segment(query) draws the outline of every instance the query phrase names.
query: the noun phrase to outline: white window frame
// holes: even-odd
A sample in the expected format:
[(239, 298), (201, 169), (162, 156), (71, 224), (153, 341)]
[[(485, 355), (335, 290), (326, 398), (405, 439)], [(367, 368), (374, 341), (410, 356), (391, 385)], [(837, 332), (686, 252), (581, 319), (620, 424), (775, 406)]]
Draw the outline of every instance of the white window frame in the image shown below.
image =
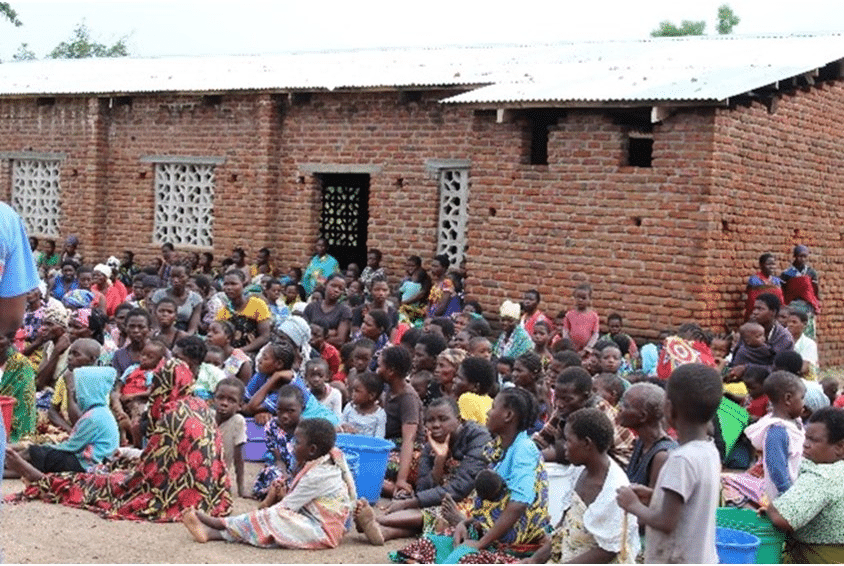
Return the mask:
[(62, 209), (61, 169), (62, 161), (66, 158), (65, 154), (32, 152), (0, 153), (0, 157), (11, 160), (11, 205), (22, 217), (29, 235), (44, 238), (59, 238)]
[(463, 262), (468, 244), (468, 205), (470, 186), (470, 162), (466, 160), (433, 160), (426, 163), (426, 168), (436, 175), (439, 197), (439, 204), (437, 230), (437, 254), (446, 254), (450, 259), (452, 265), (458, 266)]

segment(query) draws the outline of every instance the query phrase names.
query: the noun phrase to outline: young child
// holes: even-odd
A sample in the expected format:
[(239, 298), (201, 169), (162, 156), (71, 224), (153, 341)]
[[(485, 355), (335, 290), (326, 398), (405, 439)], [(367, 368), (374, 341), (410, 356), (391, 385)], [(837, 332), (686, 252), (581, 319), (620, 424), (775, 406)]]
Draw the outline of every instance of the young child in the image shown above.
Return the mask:
[(226, 377), (235, 377), (241, 380), (244, 384), (248, 383), (252, 375), (252, 362), (248, 355), (240, 349), (233, 347), (232, 343), (234, 339), (235, 331), (234, 327), (230, 321), (214, 321), (209, 324), (206, 339), (209, 345), (209, 350), (212, 345), (222, 349), (224, 357), (222, 368)]
[(552, 354), (548, 346), (551, 336), (551, 331), (550, 324), (544, 320), (538, 320), (533, 326), (533, 331), (531, 336), (535, 345), (535, 353), (539, 356), (542, 361), (544, 370), (546, 370), (552, 359)]
[[(91, 338), (82, 338), (73, 341), (68, 349), (67, 362), (67, 369), (57, 380), (48, 413), (48, 418), (50, 422), (68, 433), (72, 431), (73, 427), (81, 413), (80, 409), (75, 399), (69, 394), (69, 390), (66, 385), (68, 379), (72, 379), (72, 373), (75, 369), (85, 366), (95, 366), (101, 353), (101, 345)], [(128, 416), (124, 415), (124, 420), (128, 421)], [(116, 417), (120, 415), (116, 412)]]
[(153, 372), (160, 367), (167, 353), (167, 347), (162, 342), (155, 340), (149, 340), (140, 353), (140, 363), (129, 366), (120, 378), (120, 402), (124, 412), (132, 419), (138, 418), (146, 409), (150, 388), (153, 378)]
[(475, 491), (477, 496), (481, 499), (487, 501), (498, 501), (506, 494), (506, 485), (500, 475), (492, 469), (487, 468), (480, 471), (475, 479)]
[(273, 492), (269, 489), (275, 480), (280, 480), (286, 486), (292, 477), (292, 472), (296, 469), (295, 454), (293, 443), (293, 434), (298, 424), (305, 405), (304, 395), (301, 389), (295, 385), (287, 384), (278, 391), (276, 417), (265, 425), (265, 441), (268, 454), (265, 457), (266, 464), (257, 477), (254, 484), (252, 494), (255, 499), (263, 500), (268, 497), (273, 497)]
[(488, 339), (482, 336), (476, 336), (469, 341), (468, 348), (468, 355), (472, 357), (480, 357), (488, 360), (492, 360), (492, 345)]
[(322, 405), (326, 407), (334, 413), (339, 419), (342, 414), (342, 401), (341, 394), (339, 390), (327, 384), (329, 368), (328, 363), (322, 358), (316, 358), (308, 361), (305, 366), (305, 378), (310, 391)]
[(563, 322), (562, 331), (562, 337), (571, 339), (577, 351), (582, 355), (587, 347), (591, 347), (598, 341), (600, 321), (597, 313), (591, 309), (592, 289), (591, 285), (583, 283), (577, 286), (573, 293), (575, 308), (566, 312)]
[(332, 376), (340, 370), (341, 358), (338, 349), (326, 341), (328, 331), (324, 326), (314, 323), (310, 324), (311, 333), (310, 344), (328, 364), (329, 371)]
[(514, 363), (512, 374), (513, 384), (526, 390), (536, 399), (539, 410), (537, 420), (528, 429), (529, 435), (542, 429), (544, 422), (548, 416), (548, 398), (542, 373), (542, 367), (541, 362), (538, 356), (532, 352), (528, 352), (518, 357)]
[(623, 358), (621, 350), (617, 345), (613, 343), (602, 348), (599, 355), (600, 367), (600, 371), (603, 373), (609, 373), (618, 375), (623, 362)]
[(421, 370), (411, 374), (409, 381), (410, 385), (416, 391), (422, 403), (426, 408), (433, 399), (431, 392), (436, 382), (435, 376), (432, 372), (425, 370)]
[(222, 348), (212, 344), (208, 344), (204, 363), (211, 365), (220, 369), (224, 369), (226, 357)]
[(407, 383), (406, 378), (412, 364), (411, 356), (405, 348), (393, 346), (384, 349), (379, 359), (378, 375), (386, 382), (387, 388), (382, 398), (382, 405), (387, 416), (384, 438), (395, 441), (399, 449), (391, 454), (383, 490), (390, 497), (412, 494), (416, 471), (412, 463), (418, 460), (419, 450), (414, 446), (423, 442), (423, 428), (422, 403), (416, 391)]
[(158, 323), (158, 331), (151, 337), (164, 343), (171, 352), (177, 341), (182, 338), (189, 335), (175, 326), (177, 306), (172, 298), (166, 297), (161, 299), (155, 307), (155, 316)]
[(806, 389), (802, 381), (796, 375), (783, 371), (775, 371), (764, 381), (764, 391), (770, 400), (773, 409), (771, 414), (766, 415), (745, 429), (744, 433), (756, 449), (763, 452), (763, 462), (765, 494), (770, 502), (786, 491), (795, 480), (802, 457), (805, 434), (800, 417), (803, 411), (803, 402)]
[(351, 394), (351, 402), (347, 404), (342, 413), (340, 429), (343, 432), (375, 437), (384, 438), (386, 423), (386, 414), (383, 408), (377, 403), (382, 393), (384, 385), (383, 380), (376, 374), (372, 372), (364, 372), (358, 376)]
[(497, 379), (499, 390), (508, 387), (513, 387), (512, 376), (513, 367), (515, 362), (514, 358), (505, 356), (496, 360), (496, 367)]
[(375, 346), (374, 342), (367, 338), (360, 338), (354, 342), (354, 347), (351, 357), (351, 366), (348, 371), (345, 384), (350, 391), (353, 387), (356, 376), (367, 371), (373, 357)]
[(669, 426), (677, 431), (679, 446), (670, 452), (661, 470), (653, 490), (640, 486), (618, 488), (617, 499), (619, 506), (636, 516), (640, 524), (646, 525), (645, 544), (645, 563), (719, 563), (715, 545), (715, 515), (720, 493), (719, 477), (721, 469), (719, 454), (707, 431), (721, 401), (723, 390), (721, 377), (715, 369), (696, 362), (678, 366), (669, 377), (666, 390), (666, 415)]
[(723, 376), (729, 369), (728, 367), (732, 359), (731, 353), (732, 345), (732, 334), (713, 337), (710, 345), (710, 349), (716, 364), (716, 368)]
[(230, 477), (235, 478), (238, 497), (247, 497), (247, 492), (244, 481), (244, 470), (243, 447), (247, 441), (245, 419), (239, 412), (245, 389), (244, 384), (238, 379), (231, 377), (226, 377), (217, 383), (214, 395), (215, 418), (223, 444), (223, 457)]
[(192, 509), (184, 513), (182, 521), (197, 542), (203, 543), (212, 540), (224, 540), (249, 544), (256, 546), (307, 549), (335, 548), (339, 545), (345, 532), (345, 526), (356, 497), (354, 482), (342, 453), (334, 445), (337, 436), (331, 423), (323, 419), (304, 419), (295, 430), (295, 458), (301, 465), (287, 490), (280, 487), (272, 493), (272, 504), (252, 512), (228, 518), (216, 518)]
[(746, 369), (742, 377), (742, 379), (748, 392), (743, 405), (754, 420), (764, 417), (768, 412), (769, 399), (764, 390), (764, 384), (769, 374), (766, 368), (758, 366), (751, 366)]
[(276, 409), (277, 393), (280, 387), (291, 382), (295, 376), (292, 368), (295, 358), (294, 347), (287, 342), (280, 343), (270, 343), (260, 350), (256, 362), (257, 371), (247, 385), (244, 400), (246, 404), (241, 411), (246, 415), (254, 415), (256, 424), (264, 425), (269, 422)]
[(624, 393), (624, 384), (621, 378), (617, 374), (605, 372), (597, 375), (593, 379), (593, 391), (604, 399), (612, 407), (617, 408), (619, 403)]
[(73, 472), (86, 472), (115, 452), (119, 445), (119, 433), (116, 421), (108, 407), (108, 398), (117, 374), (113, 368), (85, 366), (74, 369), (71, 375), (65, 377), (68, 395), (73, 397), (81, 413), (75, 423), (68, 439), (58, 444), (31, 445), (20, 453), (10, 448), (6, 450), (7, 468), (29, 481), (38, 481), (44, 473)]
[(461, 419), (465, 421), (472, 420), (482, 425), (486, 425), (486, 415), (492, 406), (493, 400), (488, 393), (493, 384), (495, 377), (495, 371), (491, 363), (486, 359), (475, 357), (470, 357), (463, 360), (459, 367), (457, 374), (453, 382), (451, 395), (457, 399)]

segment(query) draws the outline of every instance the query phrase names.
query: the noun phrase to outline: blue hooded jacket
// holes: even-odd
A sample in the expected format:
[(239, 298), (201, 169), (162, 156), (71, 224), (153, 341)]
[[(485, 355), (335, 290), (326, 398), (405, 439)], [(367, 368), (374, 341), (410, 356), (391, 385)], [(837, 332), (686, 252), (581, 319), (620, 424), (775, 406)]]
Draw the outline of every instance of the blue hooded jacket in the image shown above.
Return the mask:
[(108, 405), (109, 394), (115, 384), (116, 370), (111, 367), (99, 367), (89, 366), (75, 369), (73, 373), (75, 384), (75, 395), (82, 414), (74, 426), (67, 441), (51, 446), (55, 449), (74, 453), (83, 468), (88, 470), (115, 452), (119, 445), (119, 430), (115, 419)]

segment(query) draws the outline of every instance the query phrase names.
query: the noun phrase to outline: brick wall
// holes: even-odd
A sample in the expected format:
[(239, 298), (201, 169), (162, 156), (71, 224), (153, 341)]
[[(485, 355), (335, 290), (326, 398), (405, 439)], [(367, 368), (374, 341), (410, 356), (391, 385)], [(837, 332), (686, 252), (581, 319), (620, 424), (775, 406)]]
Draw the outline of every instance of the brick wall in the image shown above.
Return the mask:
[[(653, 168), (626, 166), (627, 128), (605, 110), (569, 110), (549, 132), (548, 165), (529, 165), (530, 133), (526, 116), (515, 111), (498, 124), (495, 113), (437, 102), (455, 91), (424, 91), (418, 99), (390, 91), (313, 93), (310, 97), (247, 93), (227, 94), (218, 99), (192, 95), (142, 95), (129, 99), (58, 98), (53, 106), (39, 106), (32, 99), (0, 100), (0, 151), (64, 152), (62, 234), (79, 233), (87, 256), (99, 260), (124, 248), (134, 249), (143, 263), (159, 251), (152, 239), (154, 167), (139, 160), (150, 155), (209, 156), (226, 158), (216, 169), (214, 252), (219, 260), (239, 244), (251, 256), (266, 244), (282, 266), (307, 263), (319, 227), (320, 181), (304, 164), (371, 167), (368, 246), (380, 248), (395, 283), (409, 253), (429, 259), (435, 251), (438, 202), (436, 178), (424, 168), (427, 159), (465, 159), (470, 161), (469, 237), (467, 295), (478, 300), (493, 315), (504, 298), (516, 299), (534, 286), (543, 294), (542, 309), (550, 313), (570, 308), (572, 287), (584, 280), (594, 285), (594, 307), (604, 321), (612, 310), (622, 313), (628, 333), (650, 340), (664, 327), (695, 319), (714, 329), (738, 322), (741, 292), (760, 252), (774, 250), (784, 268), (789, 250), (796, 241), (811, 245), (821, 277), (825, 312), (821, 320), (822, 354), (827, 362), (842, 362), (844, 353), (828, 341), (841, 304), (841, 283), (832, 273), (837, 253), (831, 241), (841, 238), (836, 218), (840, 180), (835, 159), (840, 152), (833, 121), (844, 113), (840, 84), (787, 95), (773, 115), (760, 105), (724, 110), (682, 108), (654, 127)], [(0, 197), (9, 197), (9, 161), (0, 160)], [(823, 191), (807, 203), (807, 189)]]
[(821, 363), (840, 365), (844, 360), (844, 329), (842, 317), (844, 283), (840, 267), (844, 261), (842, 213), (844, 206), (844, 176), (841, 172), (841, 157), (844, 153), (844, 139), (841, 135), (840, 117), (844, 114), (844, 85), (840, 81), (800, 90), (780, 97), (772, 112), (760, 103), (717, 111), (714, 155), (712, 211), (715, 216), (710, 240), (709, 281), (720, 290), (715, 303), (720, 311), (728, 311), (727, 321), (735, 325), (741, 317), (739, 302), (748, 276), (755, 272), (759, 255), (769, 251), (777, 257), (778, 273), (789, 266), (793, 245), (801, 243), (811, 247), (810, 263), (819, 274), (822, 308), (819, 320), (818, 337)]

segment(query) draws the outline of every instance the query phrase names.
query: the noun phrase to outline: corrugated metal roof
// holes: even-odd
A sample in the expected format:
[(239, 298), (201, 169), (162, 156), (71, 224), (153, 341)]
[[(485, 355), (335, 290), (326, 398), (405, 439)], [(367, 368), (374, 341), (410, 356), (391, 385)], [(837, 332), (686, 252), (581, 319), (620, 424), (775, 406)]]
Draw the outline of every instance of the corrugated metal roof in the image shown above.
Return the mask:
[(602, 101), (717, 101), (812, 70), (844, 57), (844, 35), (831, 34), (808, 36), (740, 37), (728, 36), (669, 38), (624, 41), (578, 42), (538, 45), (384, 49), (250, 56), (139, 59), (135, 58), (38, 61), (0, 64), (0, 96), (139, 93), (148, 92), (215, 92), (241, 90), (286, 90), (431, 87), (449, 85), (480, 87), (444, 100), (451, 103), (493, 104), (498, 103)]

